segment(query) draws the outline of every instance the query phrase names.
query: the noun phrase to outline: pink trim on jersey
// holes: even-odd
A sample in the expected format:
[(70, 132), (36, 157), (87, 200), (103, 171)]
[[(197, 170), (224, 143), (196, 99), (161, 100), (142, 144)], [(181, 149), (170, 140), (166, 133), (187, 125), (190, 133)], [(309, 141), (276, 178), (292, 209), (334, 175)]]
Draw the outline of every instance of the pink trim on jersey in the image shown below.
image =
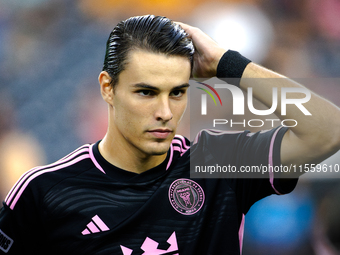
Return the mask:
[(68, 159), (72, 157), (76, 157), (77, 155), (82, 153), (84, 152), (88, 152), (88, 145), (85, 145), (79, 148), (77, 149), (79, 150), (74, 151), (63, 158), (51, 164), (41, 167), (36, 167), (30, 170), (23, 174), (17, 182), (10, 191), (5, 199), (6, 204), (8, 200), (13, 199), (11, 198), (15, 195), (14, 194), (19, 188), (28, 176), (30, 176), (31, 173), (40, 169), (51, 167), (60, 164), (62, 164), (63, 161), (67, 161)]
[[(178, 151), (180, 154), (181, 157), (190, 147), (191, 146), (186, 145), (186, 142), (184, 137), (180, 135), (175, 135), (175, 136), (171, 143), (170, 148), (170, 155), (169, 160), (167, 164), (166, 170), (168, 170), (173, 160), (173, 157), (174, 151)], [(173, 146), (175, 145), (179, 145), (179, 147), (177, 146)]]
[(73, 151), (57, 161), (49, 165), (45, 166), (46, 167), (52, 166), (58, 163), (64, 162), (66, 160), (70, 158), (83, 152), (88, 152), (90, 144), (86, 144)]
[(242, 220), (240, 225), (238, 234), (239, 236), (240, 253), (241, 255), (242, 253), (243, 241), (244, 233), (245, 217), (244, 213), (243, 215), (242, 213)]
[(193, 144), (196, 144), (198, 141), (203, 131), (202, 129), (196, 136), (193, 142)]
[(18, 188), (19, 187), (20, 187), (19, 183), (21, 183), (25, 177), (25, 176), (30, 174), (30, 173), (35, 171), (38, 167), (35, 167), (28, 171), (23, 174), (16, 183), (11, 189), (7, 195), (4, 201), (5, 201), (6, 204), (9, 205), (9, 201), (14, 195), (14, 194)]
[(59, 166), (51, 168), (47, 170), (38, 169), (36, 170), (37, 172), (32, 175), (28, 178), (20, 189), (17, 194), (13, 200), (11, 206), (10, 204), (10, 209), (12, 209), (13, 210), (16, 204), (23, 192), (31, 181), (37, 177), (45, 173), (52, 172), (59, 170), (74, 164), (87, 158), (89, 158), (89, 155), (87, 154), (85, 155), (83, 155), (69, 162)]
[(181, 146), (179, 147), (173, 147), (175, 151), (179, 151), (181, 155), (182, 156), (190, 147), (188, 146), (187, 148), (183, 147), (183, 146), (182, 142), (174, 139), (172, 142), (172, 145), (177, 144)]
[(19, 179), (7, 195), (5, 199), (6, 204), (8, 204), (7, 201), (13, 197), (15, 192), (19, 189), (20, 186), (30, 174), (35, 171), (43, 168), (47, 168), (61, 163), (69, 158), (71, 158), (71, 156), (74, 156), (84, 152), (88, 151), (88, 145), (83, 145), (83, 146), (79, 148), (71, 153), (67, 155), (61, 159), (49, 165), (48, 165), (41, 167), (36, 167), (24, 173)]
[(281, 193), (275, 188), (274, 183), (274, 175), (273, 168), (270, 167), (273, 167), (273, 156), (274, 144), (277, 134), (282, 127), (282, 126), (278, 128), (273, 135), (270, 143), (269, 154), (268, 162), (270, 166), (269, 173), (269, 177), (270, 183), (272, 187), (277, 194), (281, 195)]
[[(76, 163), (82, 160), (91, 157), (87, 154), (80, 156), (78, 155), (85, 152), (89, 152), (89, 148), (88, 145), (84, 145), (77, 150), (69, 154), (60, 160), (48, 165), (41, 167), (36, 167), (25, 173), (20, 178), (10, 191), (4, 201), (9, 207), (13, 210), (17, 202), (25, 189), (32, 180), (38, 176), (45, 173), (50, 172), (56, 171)], [(66, 162), (72, 158), (73, 160)]]
[(95, 166), (102, 172), (105, 174), (106, 174), (106, 173), (97, 161), (94, 156), (93, 152), (93, 148), (94, 144), (93, 143), (90, 147), (89, 153), (90, 155), (90, 157)]
[(173, 158), (173, 149), (174, 151), (173, 146), (171, 143), (170, 148), (170, 155), (169, 160), (167, 164), (167, 165), (166, 169), (167, 171), (170, 166), (172, 162)]
[[(183, 148), (186, 150), (190, 148), (190, 146), (188, 145), (186, 145), (186, 141), (184, 137), (181, 135), (175, 135), (175, 138), (180, 139), (182, 143), (181, 143)], [(175, 139), (174, 139), (173, 142), (177, 140)]]

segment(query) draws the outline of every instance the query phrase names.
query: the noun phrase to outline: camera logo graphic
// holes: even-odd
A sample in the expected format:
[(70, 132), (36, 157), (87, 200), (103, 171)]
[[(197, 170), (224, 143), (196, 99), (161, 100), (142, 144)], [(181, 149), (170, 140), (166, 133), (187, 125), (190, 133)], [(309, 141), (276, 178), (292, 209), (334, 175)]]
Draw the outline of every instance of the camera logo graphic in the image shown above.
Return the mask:
[[(216, 106), (217, 106), (217, 104), (215, 98), (212, 93), (208, 90), (204, 88), (199, 87), (195, 87), (202, 90), (207, 93), (201, 95), (201, 115), (206, 115), (207, 113), (207, 95), (208, 94), (213, 100)], [(222, 106), (222, 102), (220, 97), (216, 90), (211, 86), (205, 83), (199, 82), (198, 83), (202, 85), (203, 85), (211, 90), (217, 97), (219, 101), (221, 106)]]

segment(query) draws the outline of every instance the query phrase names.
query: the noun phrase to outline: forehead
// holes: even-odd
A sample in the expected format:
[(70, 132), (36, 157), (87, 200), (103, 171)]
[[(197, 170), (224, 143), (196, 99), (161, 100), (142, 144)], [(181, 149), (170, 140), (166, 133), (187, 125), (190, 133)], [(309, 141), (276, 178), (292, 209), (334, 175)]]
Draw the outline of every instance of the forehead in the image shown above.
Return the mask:
[(191, 64), (189, 59), (183, 56), (173, 55), (168, 55), (161, 53), (156, 53), (144, 50), (138, 50), (132, 50), (128, 56), (124, 71), (121, 72), (119, 79), (119, 83), (124, 82), (133, 85), (133, 84), (142, 83), (149, 84), (154, 86), (169, 85), (177, 86), (181, 84), (188, 83), (191, 71)]

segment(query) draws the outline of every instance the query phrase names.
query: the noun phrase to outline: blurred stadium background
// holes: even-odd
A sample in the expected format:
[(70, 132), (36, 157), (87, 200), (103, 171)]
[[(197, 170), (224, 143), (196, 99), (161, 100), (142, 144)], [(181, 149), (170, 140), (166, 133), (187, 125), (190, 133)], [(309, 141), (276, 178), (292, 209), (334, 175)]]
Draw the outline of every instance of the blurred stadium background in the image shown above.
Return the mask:
[[(1, 200), (21, 174), (34, 166), (53, 162), (84, 143), (96, 142), (105, 134), (107, 113), (105, 103), (101, 100), (97, 78), (103, 62), (107, 37), (117, 22), (134, 15), (152, 14), (161, 15), (199, 27), (227, 48), (238, 50), (252, 60), (293, 78), (336, 79), (329, 85), (320, 84), (310, 88), (340, 106), (340, 84), (336, 82), (340, 72), (340, 0), (187, 0), (95, 0), (0, 0), (0, 194)], [(297, 188), (292, 194), (282, 197), (270, 197), (256, 204), (246, 218), (246, 228), (243, 255), (286, 255), (290, 254), (309, 255), (331, 255), (340, 254), (340, 181), (336, 178), (302, 178)], [(190, 119), (185, 117), (179, 132), (190, 137), (187, 123)], [(340, 155), (336, 154), (329, 162), (340, 164)]]

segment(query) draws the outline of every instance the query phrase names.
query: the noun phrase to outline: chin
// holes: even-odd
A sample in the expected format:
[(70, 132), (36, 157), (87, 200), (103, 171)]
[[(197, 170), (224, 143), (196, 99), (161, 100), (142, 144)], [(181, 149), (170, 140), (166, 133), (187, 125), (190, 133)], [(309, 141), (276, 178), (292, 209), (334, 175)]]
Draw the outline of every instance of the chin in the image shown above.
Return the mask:
[(156, 146), (151, 146), (153, 147), (149, 149), (150, 155), (163, 155), (168, 152), (168, 151), (170, 147), (170, 143), (165, 143), (167, 144), (159, 144)]
[(148, 154), (153, 155), (163, 155), (168, 152), (169, 148), (169, 147), (166, 149), (158, 149), (150, 150), (150, 153)]
[(152, 155), (163, 155), (167, 153), (169, 151), (167, 150), (164, 151), (156, 152)]

